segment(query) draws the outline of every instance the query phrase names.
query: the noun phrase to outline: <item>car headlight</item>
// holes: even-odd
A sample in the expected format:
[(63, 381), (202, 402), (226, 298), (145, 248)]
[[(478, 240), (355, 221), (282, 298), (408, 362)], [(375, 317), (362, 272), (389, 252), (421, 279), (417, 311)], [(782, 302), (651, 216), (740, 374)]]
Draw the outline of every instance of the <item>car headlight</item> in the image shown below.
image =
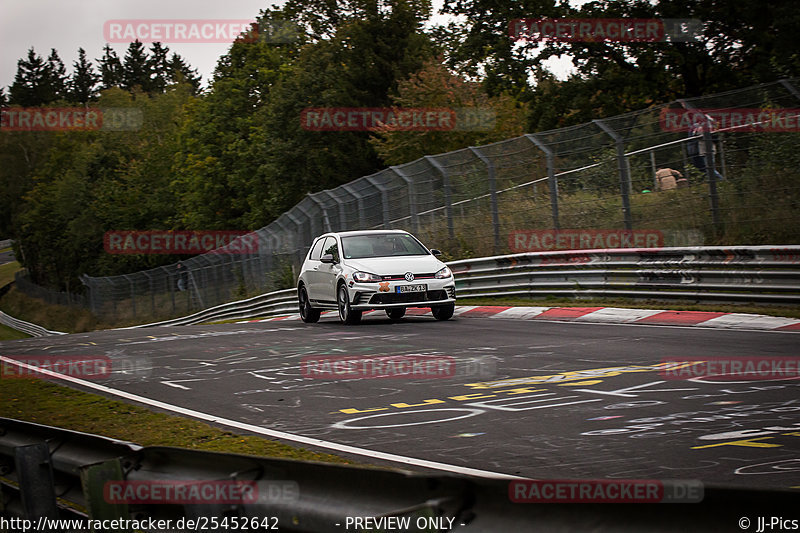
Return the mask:
[(382, 281), (382, 277), (370, 273), (358, 271), (353, 274), (353, 279), (358, 282), (378, 282)]
[(440, 270), (435, 274), (435, 278), (438, 279), (444, 279), (452, 277), (453, 275), (449, 267), (446, 266)]

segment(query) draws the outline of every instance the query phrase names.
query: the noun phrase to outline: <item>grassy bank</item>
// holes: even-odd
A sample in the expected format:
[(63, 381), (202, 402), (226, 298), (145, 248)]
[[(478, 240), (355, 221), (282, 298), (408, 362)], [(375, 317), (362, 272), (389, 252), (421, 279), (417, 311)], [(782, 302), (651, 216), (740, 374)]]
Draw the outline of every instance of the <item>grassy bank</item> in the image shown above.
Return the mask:
[(341, 463), (352, 463), (338, 456), (306, 450), (256, 436), (240, 435), (195, 420), (157, 412), (42, 380), (30, 379), (4, 379), (0, 388), (0, 416), (105, 436), (132, 442), (146, 446), (173, 446), (201, 450), (226, 452), (302, 460)]

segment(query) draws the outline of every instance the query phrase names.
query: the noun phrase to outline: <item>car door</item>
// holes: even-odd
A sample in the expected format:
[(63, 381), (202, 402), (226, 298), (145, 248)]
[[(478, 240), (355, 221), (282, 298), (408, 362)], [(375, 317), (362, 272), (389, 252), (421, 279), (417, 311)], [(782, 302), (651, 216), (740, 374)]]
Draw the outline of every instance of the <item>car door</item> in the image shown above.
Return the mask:
[(321, 263), (317, 271), (317, 285), (315, 289), (318, 295), (316, 299), (320, 301), (332, 302), (336, 302), (336, 282), (338, 275), (341, 271), (339, 248), (338, 242), (335, 237), (327, 237), (325, 242), (322, 247), (322, 256), (329, 254), (333, 256), (335, 261), (334, 263)]
[(327, 239), (326, 237), (321, 237), (313, 244), (307, 261), (305, 267), (304, 277), (305, 277), (307, 293), (310, 300), (315, 300), (319, 299), (318, 295), (319, 289), (321, 258), (323, 247)]

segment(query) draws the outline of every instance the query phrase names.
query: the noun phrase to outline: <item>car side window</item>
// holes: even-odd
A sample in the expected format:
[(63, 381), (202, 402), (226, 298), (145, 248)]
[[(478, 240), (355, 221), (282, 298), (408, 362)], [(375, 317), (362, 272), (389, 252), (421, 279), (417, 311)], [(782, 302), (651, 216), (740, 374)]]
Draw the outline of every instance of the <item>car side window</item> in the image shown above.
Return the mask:
[(323, 248), (323, 255), (327, 254), (331, 254), (335, 261), (339, 262), (338, 244), (335, 238), (331, 237), (328, 237)]
[(324, 238), (319, 238), (313, 246), (309, 259), (312, 260), (319, 261), (321, 257), (323, 248), (323, 244), (327, 240)]

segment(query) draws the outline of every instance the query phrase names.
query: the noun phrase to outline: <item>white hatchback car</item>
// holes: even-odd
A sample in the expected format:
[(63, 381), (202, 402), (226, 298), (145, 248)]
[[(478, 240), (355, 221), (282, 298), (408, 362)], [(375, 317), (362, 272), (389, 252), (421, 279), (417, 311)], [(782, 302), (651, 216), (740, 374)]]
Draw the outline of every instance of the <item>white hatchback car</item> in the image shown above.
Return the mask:
[(337, 309), (342, 322), (349, 324), (359, 323), (363, 310), (384, 309), (391, 320), (398, 320), (403, 317), (407, 307), (430, 308), (434, 317), (439, 320), (447, 320), (453, 316), (455, 303), (455, 280), (449, 268), (435, 256), (442, 254), (437, 249), (429, 250), (411, 234), (398, 230), (377, 230), (328, 233), (317, 238), (311, 247), (302, 266), (297, 288), (300, 314), (303, 321), (309, 323), (317, 322), (323, 309)]

